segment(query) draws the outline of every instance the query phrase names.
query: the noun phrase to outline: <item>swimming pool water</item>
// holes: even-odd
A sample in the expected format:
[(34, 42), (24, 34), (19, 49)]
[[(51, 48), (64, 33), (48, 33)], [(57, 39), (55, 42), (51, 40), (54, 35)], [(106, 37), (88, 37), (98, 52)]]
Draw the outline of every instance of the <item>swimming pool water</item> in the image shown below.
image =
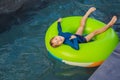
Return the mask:
[[(103, 12), (100, 7), (96, 5), (91, 2), (85, 2), (88, 0), (83, 1), (75, 0), (57, 0), (59, 1), (52, 2), (46, 7), (42, 9), (38, 9), (33, 11), (29, 11), (22, 14), (20, 13), (18, 14), (22, 16), (16, 18), (16, 19), (18, 23), (16, 25), (16, 23), (11, 25), (11, 29), (5, 32), (0, 34), (0, 80), (87, 80), (96, 69), (97, 68), (87, 68), (75, 67), (67, 65), (61, 63), (51, 59), (50, 57), (49, 59), (48, 53), (46, 49), (44, 40), (45, 38), (45, 34), (49, 26), (56, 20), (60, 17), (62, 17), (84, 15), (84, 14), (91, 6), (95, 6), (99, 9), (97, 11), (90, 15), (90, 17), (103, 21), (106, 23), (109, 21), (113, 13), (111, 14)], [(119, 34), (120, 29), (119, 25), (120, 20), (119, 19), (117, 23), (114, 27), (114, 28)], [(116, 16), (117, 14), (119, 18), (119, 16), (117, 13)]]

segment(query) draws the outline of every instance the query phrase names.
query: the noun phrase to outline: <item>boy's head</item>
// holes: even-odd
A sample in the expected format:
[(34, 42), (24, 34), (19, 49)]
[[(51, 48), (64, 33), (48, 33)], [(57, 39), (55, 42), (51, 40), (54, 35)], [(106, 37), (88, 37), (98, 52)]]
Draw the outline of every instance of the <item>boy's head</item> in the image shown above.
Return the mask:
[(53, 37), (50, 41), (50, 45), (53, 47), (57, 47), (61, 45), (64, 41), (64, 37), (60, 36), (57, 36)]

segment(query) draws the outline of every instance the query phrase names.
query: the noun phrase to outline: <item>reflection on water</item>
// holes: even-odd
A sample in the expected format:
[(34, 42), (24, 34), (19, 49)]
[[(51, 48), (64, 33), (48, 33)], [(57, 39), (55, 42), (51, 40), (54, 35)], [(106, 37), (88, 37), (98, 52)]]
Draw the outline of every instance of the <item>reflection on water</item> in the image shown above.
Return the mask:
[[(95, 18), (99, 20), (104, 21), (106, 24), (110, 19), (112, 14), (106, 13), (103, 10), (102, 12), (101, 6), (98, 5), (98, 6), (91, 1), (92, 2), (85, 2), (88, 0), (83, 1), (83, 0), (79, 1), (81, 0), (58, 0), (58, 1), (50, 3), (44, 8), (39, 10), (29, 11), (24, 13), (20, 12), (19, 15), (21, 16), (16, 16), (17, 23), (11, 25), (11, 29), (8, 31), (0, 34), (0, 80), (88, 80), (88, 79), (92, 73), (97, 69), (95, 68), (85, 68), (69, 66), (56, 61), (50, 59), (47, 53), (47, 51), (44, 43), (45, 33), (50, 25), (56, 20), (60, 17), (74, 16), (79, 15), (84, 15), (84, 14), (91, 6), (95, 6), (99, 9), (97, 11), (90, 15), (90, 17)], [(119, 25), (120, 21), (119, 19), (117, 23), (114, 27), (114, 28), (118, 33), (119, 31)]]

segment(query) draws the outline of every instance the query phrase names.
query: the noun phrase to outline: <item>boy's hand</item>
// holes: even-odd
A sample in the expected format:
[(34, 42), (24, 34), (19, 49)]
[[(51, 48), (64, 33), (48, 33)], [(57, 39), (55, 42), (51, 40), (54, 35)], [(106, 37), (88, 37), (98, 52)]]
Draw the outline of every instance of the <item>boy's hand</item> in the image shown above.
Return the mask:
[(61, 22), (62, 18), (60, 18), (56, 21)]
[(76, 38), (76, 36), (74, 35), (72, 35), (69, 40)]

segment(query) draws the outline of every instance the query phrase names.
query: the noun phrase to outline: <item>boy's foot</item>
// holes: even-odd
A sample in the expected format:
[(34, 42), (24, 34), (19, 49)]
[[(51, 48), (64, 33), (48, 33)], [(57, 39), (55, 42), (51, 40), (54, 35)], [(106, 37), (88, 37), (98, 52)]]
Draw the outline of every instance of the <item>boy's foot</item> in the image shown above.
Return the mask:
[(92, 7), (88, 10), (91, 12), (95, 11), (97, 9), (94, 7)]
[(62, 18), (60, 18), (56, 21), (61, 22)]
[(94, 7), (93, 7), (89, 8), (89, 9), (84, 16), (85, 19), (87, 19), (87, 18), (90, 14), (96, 10), (96, 8)]
[(115, 16), (113, 16), (111, 20), (108, 24), (109, 26), (113, 26), (116, 21), (117, 21), (117, 17)]

